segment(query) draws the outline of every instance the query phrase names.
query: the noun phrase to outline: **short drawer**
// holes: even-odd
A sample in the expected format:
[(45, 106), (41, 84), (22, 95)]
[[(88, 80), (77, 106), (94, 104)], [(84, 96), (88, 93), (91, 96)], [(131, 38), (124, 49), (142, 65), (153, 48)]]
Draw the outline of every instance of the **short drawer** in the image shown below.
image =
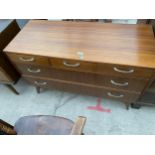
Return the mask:
[(142, 68), (129, 66), (116, 65), (102, 64), (97, 64), (97, 65), (96, 69), (98, 73), (108, 73), (109, 75), (113, 75), (121, 77), (124, 77), (133, 78), (131, 77), (135, 78), (133, 77), (144, 78), (150, 78), (152, 75), (154, 71), (151, 69)]
[(127, 66), (116, 65), (108, 64), (102, 64), (90, 62), (79, 61), (73, 60), (60, 59), (52, 58), (54, 59), (50, 59), (51, 63), (53, 68), (61, 69), (84, 72), (100, 74), (107, 75), (113, 75), (123, 77), (133, 77), (146, 78), (150, 78), (153, 72), (153, 70), (151, 69), (142, 68)]
[(24, 80), (25, 79), (29, 82), (37, 87), (48, 88), (57, 89), (62, 91), (66, 91), (73, 92), (81, 94), (86, 94), (94, 96), (103, 97), (107, 98), (112, 99), (118, 100), (124, 102), (132, 102), (136, 100), (139, 96), (139, 94), (133, 93), (131, 92), (119, 91), (112, 89), (107, 89), (96, 87), (89, 85), (91, 86), (81, 84), (65, 82), (66, 81), (61, 81), (44, 78), (33, 78), (28, 76), (24, 76)]
[(50, 61), (52, 65), (53, 68), (62, 69), (68, 70), (72, 71), (85, 72), (95, 73), (96, 71), (96, 64), (94, 63), (85, 62), (81, 61), (70, 60), (64, 59), (59, 59), (54, 58), (50, 59)]
[(46, 66), (50, 66), (50, 64), (48, 60), (48, 58), (40, 56), (29, 55), (23, 54), (17, 54), (7, 53), (8, 58), (13, 62), (16, 63), (28, 64), (41, 65)]
[(37, 76), (42, 77), (50, 77), (51, 75), (51, 69), (49, 69), (49, 68), (38, 65), (24, 64), (16, 63), (15, 65), (17, 70), (18, 70), (21, 75), (26, 75), (35, 76), (39, 77)]

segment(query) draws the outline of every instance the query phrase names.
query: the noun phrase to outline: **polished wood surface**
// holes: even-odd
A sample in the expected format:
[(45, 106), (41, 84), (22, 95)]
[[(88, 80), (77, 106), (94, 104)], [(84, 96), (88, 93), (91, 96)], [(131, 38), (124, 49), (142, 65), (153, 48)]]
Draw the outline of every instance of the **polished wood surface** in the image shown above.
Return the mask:
[[(33, 65), (37, 66), (37, 65), (50, 68), (62, 69), (71, 71), (84, 72), (99, 74), (106, 75), (108, 72), (108, 75), (113, 75), (127, 77), (149, 78), (151, 77), (154, 71), (153, 69), (149, 69), (130, 66), (125, 66), (113, 64), (98, 63), (81, 61), (82, 60), (75, 61), (77, 60), (60, 59), (45, 57), (37, 56), (33, 55), (17, 54), (7, 53), (8, 58), (16, 65), (17, 63), (19, 64), (23, 64), (28, 66)], [(20, 65), (19, 66), (21, 69)]]
[(144, 79), (134, 78), (130, 78), (110, 75), (110, 74), (105, 75), (95, 74), (83, 72), (70, 71), (66, 70), (51, 68), (44, 67), (40, 66), (23, 64), (17, 63), (16, 66), (17, 66), (19, 71), (21, 74), (22, 75), (46, 78), (56, 79), (73, 82), (90, 84), (92, 85), (96, 85), (101, 87), (103, 86), (125, 90), (128, 90), (137, 92), (141, 92), (144, 88), (147, 83), (148, 83), (149, 79), (145, 78)]
[(46, 88), (59, 89), (59, 90), (85, 94), (113, 99), (121, 101), (125, 103), (127, 108), (131, 102), (135, 102), (142, 94), (150, 82), (155, 71), (155, 42), (152, 27), (148, 25), (132, 25), (110, 24), (97, 23), (79, 22), (67, 22), (61, 21), (57, 22), (36, 20), (34, 21), (30, 21), (8, 46), (4, 50), (9, 59), (16, 67), (22, 76), (24, 78), (30, 83), (36, 87), (39, 94), (41, 88)]
[[(153, 69), (137, 68), (139, 67), (127, 66), (125, 64), (125, 66), (114, 64), (110, 64), (89, 62), (78, 61), (65, 59), (51, 59), (51, 63), (53, 68), (62, 69), (68, 70), (79, 71), (102, 74), (105, 75), (105, 74), (112, 75), (116, 75), (126, 77), (135, 77), (144, 78), (151, 77), (154, 71)], [(77, 67), (76, 65), (77, 63)], [(130, 72), (131, 71), (133, 72)]]
[(94, 62), (101, 63), (106, 63), (133, 66), (151, 68), (155, 68), (155, 42), (153, 34), (152, 27), (148, 25), (131, 25), (111, 24), (79, 22), (70, 22), (60, 21), (56, 22), (52, 21), (34, 20), (29, 22), (13, 41), (6, 47), (4, 51), (12, 53), (19, 53), (37, 55), (45, 56), (50, 57), (71, 59), (76, 60), (80, 60), (78, 52), (82, 52), (83, 56), (82, 61)]
[(17, 63), (15, 62), (19, 63), (28, 64), (28, 65), (30, 64), (34, 65), (49, 66), (51, 65), (48, 58), (47, 57), (32, 55), (18, 54), (14, 54), (10, 53), (6, 55), (12, 60), (10, 61)]

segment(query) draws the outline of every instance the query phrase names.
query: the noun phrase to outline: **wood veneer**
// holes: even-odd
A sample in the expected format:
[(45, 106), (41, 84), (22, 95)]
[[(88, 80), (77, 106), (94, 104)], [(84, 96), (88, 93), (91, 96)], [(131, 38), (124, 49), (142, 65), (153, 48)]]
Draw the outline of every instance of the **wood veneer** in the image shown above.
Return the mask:
[[(79, 72), (66, 70), (51, 68), (44, 67), (36, 65), (28, 65), (17, 63), (16, 66), (17, 66), (19, 71), (22, 75), (26, 75), (30, 76), (46, 78), (58, 79), (72, 82), (85, 83), (99, 86), (103, 86), (120, 89), (123, 90), (128, 90), (136, 92), (141, 92), (147, 83), (148, 83), (149, 79), (130, 78), (123, 77), (117, 76), (113, 76), (108, 74), (106, 75), (95, 74), (83, 72)], [(36, 72), (35, 73), (39, 68), (40, 72)], [(33, 71), (35, 72), (33, 74), (32, 70)]]
[[(56, 80), (41, 78), (36, 78), (28, 76), (23, 76), (27, 81), (33, 85), (37, 86), (35, 87), (50, 88), (57, 89), (63, 91), (67, 91), (77, 93), (101, 97), (105, 97), (106, 98), (118, 100), (126, 103), (136, 101), (137, 97), (138, 99), (139, 94), (134, 93), (130, 92), (127, 92), (115, 89), (103, 88), (92, 85), (82, 84), (83, 83), (79, 84), (65, 81), (60, 80)], [(108, 93), (110, 93), (116, 97), (109, 96)], [(118, 97), (121, 96), (122, 96), (123, 94), (123, 97)], [(47, 82), (46, 83), (46, 84), (43, 83)]]
[(84, 56), (83, 61), (93, 62), (97, 62), (133, 66), (151, 68), (155, 69), (155, 48), (154, 44), (155, 44), (154, 36), (152, 30), (152, 26), (148, 25), (134, 25), (112, 24), (94, 23), (57, 21), (57, 22), (38, 20), (33, 20), (28, 23), (13, 41), (3, 50), (11, 53), (28, 54), (37, 55), (51, 57), (62, 58), (79, 60), (79, 56), (76, 52), (83, 52)]
[[(56, 22), (52, 21), (35, 20), (29, 22), (24, 28), (4, 50), (6, 54), (19, 71), (24, 78), (32, 84), (36, 86), (38, 91), (40, 87), (47, 88), (53, 88), (62, 90), (110, 98), (125, 102), (127, 108), (131, 102), (135, 102), (145, 90), (155, 71), (155, 41), (151, 25), (132, 25), (110, 24), (97, 23), (79, 22), (70, 22), (60, 21)], [(21, 61), (19, 57), (23, 57), (26, 61)], [(27, 61), (33, 58), (36, 61)], [(108, 95), (109, 92), (113, 94)], [(120, 98), (115, 96), (121, 96)]]

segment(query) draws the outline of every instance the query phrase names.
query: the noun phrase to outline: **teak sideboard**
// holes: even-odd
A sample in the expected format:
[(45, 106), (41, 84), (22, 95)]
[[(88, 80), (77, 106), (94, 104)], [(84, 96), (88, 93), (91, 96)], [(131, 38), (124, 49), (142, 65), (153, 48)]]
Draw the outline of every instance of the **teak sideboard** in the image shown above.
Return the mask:
[(152, 80), (153, 73), (155, 72), (155, 41), (151, 25), (134, 25), (112, 24), (80, 22), (56, 21), (31, 20), (4, 50), (5, 53), (25, 79), (37, 87), (37, 91), (41, 88), (51, 88), (97, 96), (118, 100), (124, 102), (127, 108), (131, 103), (136, 101), (150, 84)]

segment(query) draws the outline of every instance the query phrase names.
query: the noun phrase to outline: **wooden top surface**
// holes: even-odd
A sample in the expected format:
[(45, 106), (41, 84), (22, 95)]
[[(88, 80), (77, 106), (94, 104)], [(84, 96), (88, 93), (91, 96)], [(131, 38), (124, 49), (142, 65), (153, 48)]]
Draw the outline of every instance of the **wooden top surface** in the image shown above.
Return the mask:
[(64, 58), (94, 62), (108, 63), (113, 64), (128, 65), (142, 67), (151, 68), (155, 68), (155, 42), (153, 33), (152, 26), (148, 25), (133, 25), (115, 24), (111, 24), (88, 22), (82, 22), (50, 21), (36, 20), (32, 20), (23, 29), (4, 50), (5, 52), (16, 53), (30, 54), (37, 55), (60, 58)]

